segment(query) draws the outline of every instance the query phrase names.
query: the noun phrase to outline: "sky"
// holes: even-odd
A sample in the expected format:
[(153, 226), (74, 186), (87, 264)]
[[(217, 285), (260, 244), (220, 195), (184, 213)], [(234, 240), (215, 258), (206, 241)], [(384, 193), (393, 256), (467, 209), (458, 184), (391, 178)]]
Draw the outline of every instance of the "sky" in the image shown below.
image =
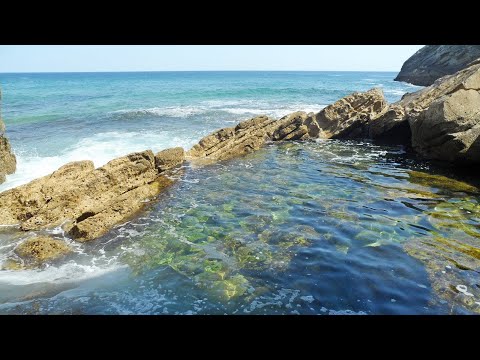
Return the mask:
[(87, 72), (110, 71), (168, 71), (223, 70), (277, 70), (332, 71), (399, 71), (404, 61), (420, 49), (422, 45), (256, 45), (128, 45), (123, 46), (113, 45), (0, 45), (0, 72)]

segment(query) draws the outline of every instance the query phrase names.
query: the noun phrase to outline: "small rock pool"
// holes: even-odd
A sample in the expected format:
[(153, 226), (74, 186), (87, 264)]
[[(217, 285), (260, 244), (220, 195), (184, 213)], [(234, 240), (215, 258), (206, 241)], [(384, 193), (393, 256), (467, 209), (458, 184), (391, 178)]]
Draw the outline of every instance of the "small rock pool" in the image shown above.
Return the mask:
[[(175, 175), (180, 179), (136, 218), (117, 227), (101, 239), (85, 244), (72, 243), (76, 253), (38, 269), (0, 271), (0, 313), (5, 314), (380, 314), (467, 314), (480, 313), (480, 192), (474, 184), (445, 177), (445, 171), (407, 155), (400, 147), (383, 147), (364, 142), (325, 140), (316, 142), (271, 144), (248, 156), (202, 167), (187, 164)], [(4, 265), (13, 255), (14, 246), (25, 236), (10, 227), (0, 227), (0, 260)], [(64, 236), (59, 228), (49, 232), (58, 237)]]

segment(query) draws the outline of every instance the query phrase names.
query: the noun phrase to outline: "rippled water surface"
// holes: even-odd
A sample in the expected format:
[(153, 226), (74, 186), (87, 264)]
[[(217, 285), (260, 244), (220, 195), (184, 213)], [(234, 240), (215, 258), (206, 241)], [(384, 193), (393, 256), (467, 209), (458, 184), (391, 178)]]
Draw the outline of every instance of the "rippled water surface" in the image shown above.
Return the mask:
[[(268, 144), (264, 149), (244, 157), (203, 167), (187, 163), (172, 176), (178, 179), (137, 217), (114, 228), (108, 235), (84, 245), (67, 240), (76, 252), (39, 269), (0, 270), (0, 314), (459, 314), (480, 312), (480, 197), (475, 183), (454, 180), (465, 180), (405, 153), (401, 147), (383, 147), (364, 142), (317, 141)], [(0, 75), (3, 93), (3, 116), (18, 159), (18, 171), (0, 186), (1, 191), (48, 173), (71, 160), (93, 159), (98, 166), (117, 156), (150, 148), (156, 151), (173, 146), (190, 147), (203, 136), (216, 129), (264, 112), (275, 117), (297, 110), (317, 111), (327, 104), (351, 92), (381, 86), (390, 102), (417, 88), (392, 81), (394, 73), (229, 73), (138, 74)], [(15, 256), (14, 247), (31, 234), (20, 233), (10, 227), (0, 226), (0, 266), (4, 268)], [(46, 231), (56, 237), (65, 236), (60, 229)]]
[[(461, 236), (479, 238), (478, 197), (469, 193), (475, 189), (463, 183), (428, 185), (420, 174), (427, 174), (421, 164), (405, 156), (401, 148), (376, 146), (359, 142), (321, 141), (323, 142), (274, 144), (246, 157), (204, 167), (184, 166), (177, 175), (181, 179), (160, 196), (160, 201), (150, 206), (142, 216), (118, 227), (102, 239), (78, 247), (78, 253), (43, 270), (0, 271), (0, 312), (8, 313), (209, 314), (213, 313), (258, 314), (431, 314), (452, 312), (451, 304), (437, 299), (425, 263), (409, 255), (404, 245), (416, 240), (458, 236), (458, 229), (442, 226), (431, 213), (441, 214), (439, 209), (466, 200), (477, 209), (473, 212), (466, 210), (462, 221), (471, 226)], [(3, 249), (14, 246), (6, 229), (1, 235)], [(471, 311), (457, 306), (461, 314)]]

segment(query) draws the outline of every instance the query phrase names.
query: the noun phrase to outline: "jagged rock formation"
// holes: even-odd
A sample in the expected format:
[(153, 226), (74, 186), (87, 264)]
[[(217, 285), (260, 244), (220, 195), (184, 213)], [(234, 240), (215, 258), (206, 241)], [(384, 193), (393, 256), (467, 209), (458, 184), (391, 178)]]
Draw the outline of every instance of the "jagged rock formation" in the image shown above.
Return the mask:
[(201, 158), (215, 161), (227, 159), (257, 150), (270, 138), (277, 127), (277, 121), (266, 116), (259, 116), (252, 119), (239, 123), (236, 127), (221, 129), (205, 137), (189, 151), (186, 153), (189, 159)]
[(404, 63), (400, 72), (394, 80), (401, 81), (423, 86), (428, 86), (434, 83), (434, 81), (446, 75), (452, 74), (468, 66), (473, 61), (480, 58), (480, 45), (427, 45), (419, 50)]
[(387, 103), (381, 89), (375, 88), (363, 93), (357, 92), (347, 96), (328, 106), (315, 115), (314, 117), (322, 131), (322, 135), (327, 138), (364, 138), (368, 136), (368, 123), (387, 111)]
[[(9, 142), (5, 135), (5, 125), (1, 117), (1, 111), (0, 113), (0, 184), (5, 181), (7, 175), (14, 173), (16, 169), (16, 158), (11, 149), (11, 147)], [(0, 103), (1, 101), (1, 90), (0, 92)]]
[[(113, 226), (131, 216), (143, 207), (145, 201), (154, 198), (161, 190), (170, 185), (173, 181), (159, 173), (155, 165), (155, 158), (152, 151), (148, 150), (140, 153), (134, 153), (111, 161), (104, 166), (95, 170), (92, 161), (83, 161), (68, 163), (51, 174), (0, 194), (0, 224), (19, 224), (22, 230), (36, 230), (61, 226), (70, 236), (79, 241), (86, 241), (102, 236)], [(161, 161), (161, 155), (157, 153), (157, 161)]]

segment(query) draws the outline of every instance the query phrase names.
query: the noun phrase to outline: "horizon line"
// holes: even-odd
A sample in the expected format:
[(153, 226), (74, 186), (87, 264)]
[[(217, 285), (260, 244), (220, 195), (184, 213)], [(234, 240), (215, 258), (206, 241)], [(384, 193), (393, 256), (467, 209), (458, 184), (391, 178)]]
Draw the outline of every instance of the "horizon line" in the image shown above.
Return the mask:
[(162, 72), (398, 72), (398, 70), (296, 70), (292, 69), (290, 70), (121, 70), (115, 71), (102, 70), (94, 71), (14, 71), (0, 72), (0, 74), (50, 74), (73, 73), (139, 73)]

